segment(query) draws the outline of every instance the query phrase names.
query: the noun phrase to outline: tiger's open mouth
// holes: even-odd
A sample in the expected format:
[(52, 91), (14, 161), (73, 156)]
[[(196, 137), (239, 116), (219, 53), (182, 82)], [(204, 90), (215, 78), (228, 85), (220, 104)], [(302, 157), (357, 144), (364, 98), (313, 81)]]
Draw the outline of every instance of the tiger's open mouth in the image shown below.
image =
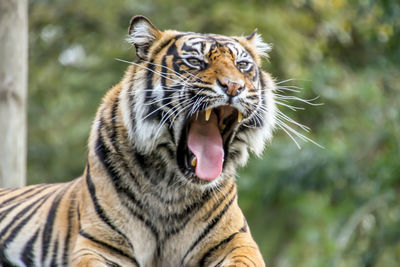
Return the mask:
[(221, 174), (224, 164), (224, 160), (227, 156), (229, 152), (229, 144), (236, 125), (242, 120), (242, 114), (232, 106), (224, 105), (216, 108), (204, 110), (192, 116), (187, 122), (183, 130), (178, 148), (179, 152), (177, 156), (178, 164), (185, 174), (189, 173), (204, 181), (211, 181), (215, 179)]

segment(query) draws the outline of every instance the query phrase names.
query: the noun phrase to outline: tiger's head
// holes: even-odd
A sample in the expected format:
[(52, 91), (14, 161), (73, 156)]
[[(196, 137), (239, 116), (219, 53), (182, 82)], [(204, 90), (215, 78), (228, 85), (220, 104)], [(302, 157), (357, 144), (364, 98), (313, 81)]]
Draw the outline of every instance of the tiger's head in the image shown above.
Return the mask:
[(183, 178), (193, 183), (208, 184), (216, 183), (225, 176), (233, 174), (237, 166), (243, 166), (247, 161), (249, 155), (248, 150), (260, 155), (274, 128), (276, 111), (274, 100), (275, 83), (268, 73), (261, 71), (261, 58), (267, 55), (270, 47), (255, 30), (250, 36), (230, 37), (214, 34), (203, 34), (188, 32), (179, 32), (170, 30), (160, 31), (144, 16), (136, 16), (131, 20), (128, 41), (134, 45), (139, 59), (125, 75), (129, 82), (125, 86), (126, 91), (125, 104), (131, 114), (123, 116), (132, 142), (141, 153), (160, 153), (168, 168), (175, 168)]

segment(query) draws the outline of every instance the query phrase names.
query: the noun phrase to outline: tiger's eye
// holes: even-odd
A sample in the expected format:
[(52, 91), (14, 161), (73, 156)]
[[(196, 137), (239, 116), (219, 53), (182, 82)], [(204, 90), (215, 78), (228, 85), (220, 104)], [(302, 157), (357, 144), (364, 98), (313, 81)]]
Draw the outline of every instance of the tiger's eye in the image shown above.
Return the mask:
[(188, 63), (189, 63), (194, 66), (201, 66), (201, 62), (202, 63), (199, 59), (195, 58), (189, 58), (187, 59)]
[(250, 63), (246, 61), (239, 61), (241, 62), (237, 62), (237, 64), (238, 68), (242, 69), (246, 69), (249, 65)]

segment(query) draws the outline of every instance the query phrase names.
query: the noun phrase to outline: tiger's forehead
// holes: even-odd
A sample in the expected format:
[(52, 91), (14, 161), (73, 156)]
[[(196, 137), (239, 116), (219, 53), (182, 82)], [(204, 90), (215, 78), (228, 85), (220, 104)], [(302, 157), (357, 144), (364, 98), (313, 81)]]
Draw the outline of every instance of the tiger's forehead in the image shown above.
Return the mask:
[(243, 58), (250, 57), (250, 55), (247, 51), (239, 42), (239, 41), (233, 38), (221, 35), (213, 34), (189, 34), (182, 36), (177, 43), (178, 47), (179, 47), (182, 54), (186, 55), (205, 56), (214, 50), (218, 50), (231, 53), (234, 58)]

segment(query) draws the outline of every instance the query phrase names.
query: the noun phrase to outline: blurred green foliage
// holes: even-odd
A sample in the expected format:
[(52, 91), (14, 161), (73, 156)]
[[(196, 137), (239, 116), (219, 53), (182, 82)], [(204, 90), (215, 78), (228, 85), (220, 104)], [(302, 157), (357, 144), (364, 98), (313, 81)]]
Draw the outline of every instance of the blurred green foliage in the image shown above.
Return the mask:
[(312, 106), (296, 101), (288, 103), (307, 109), (295, 113), (283, 106), (279, 107), (283, 112), (312, 129), (310, 133), (302, 132), (326, 148), (322, 149), (311, 143), (301, 143), (302, 149), (298, 150), (294, 142), (281, 130), (277, 130), (275, 137), (261, 159), (252, 159), (246, 168), (242, 169), (238, 181), (240, 189), (239, 200), (255, 237), (269, 266), (399, 266), (400, 260), (400, 2), (396, 0), (331, 0), (277, 0), (265, 1), (157, 0), (149, 1), (131, 0), (97, 1), (63, 0), (30, 0), (29, 124), (29, 154), (28, 183), (67, 181), (81, 174), (86, 162), (86, 141), (95, 111), (107, 89), (118, 82), (127, 66), (114, 58), (130, 60), (135, 58), (133, 49), (124, 41), (130, 18), (138, 13), (147, 16), (161, 29), (171, 28), (183, 31), (211, 32), (229, 35), (250, 34), (256, 27), (266, 41), (275, 45), (269, 59), (263, 67), (279, 81), (295, 79), (282, 84), (305, 88), (296, 96), (308, 99), (319, 95), (323, 106)]

